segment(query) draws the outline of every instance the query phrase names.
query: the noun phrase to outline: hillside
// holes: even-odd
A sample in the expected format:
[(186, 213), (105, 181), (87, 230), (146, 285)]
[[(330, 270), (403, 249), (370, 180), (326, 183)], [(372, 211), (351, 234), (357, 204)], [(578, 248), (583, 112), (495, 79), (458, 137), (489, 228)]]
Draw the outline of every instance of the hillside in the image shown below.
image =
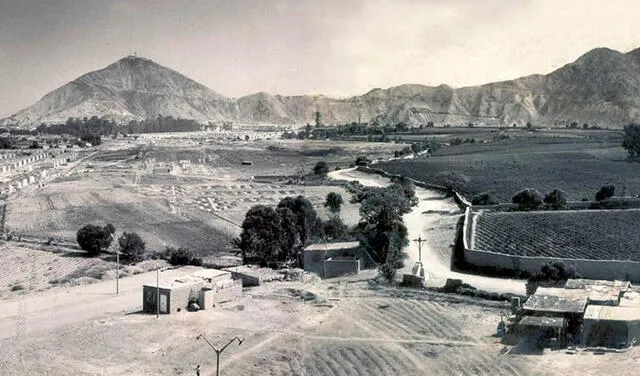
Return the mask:
[(546, 75), (534, 75), (513, 80), (457, 89), (444, 85), (433, 87), (411, 84), (384, 89), (375, 89), (363, 95), (340, 99), (323, 96), (282, 96), (261, 92), (231, 100), (172, 70), (147, 59), (136, 57), (126, 57), (100, 70), (86, 74), (46, 95), (35, 104), (0, 122), (4, 125), (34, 126), (44, 122), (63, 122), (69, 117), (106, 117), (120, 122), (164, 115), (192, 119), (202, 122), (227, 120), (239, 122), (256, 122), (278, 124), (297, 124), (314, 123), (315, 111), (321, 111), (324, 124), (377, 120), (381, 124), (404, 122), (414, 125), (432, 121), (438, 124), (464, 125), (470, 122), (477, 124), (498, 125), (524, 124), (530, 122), (538, 125), (561, 126), (574, 122), (613, 127), (621, 127), (630, 121), (640, 121), (640, 48), (624, 54), (602, 47), (586, 53), (574, 62)]

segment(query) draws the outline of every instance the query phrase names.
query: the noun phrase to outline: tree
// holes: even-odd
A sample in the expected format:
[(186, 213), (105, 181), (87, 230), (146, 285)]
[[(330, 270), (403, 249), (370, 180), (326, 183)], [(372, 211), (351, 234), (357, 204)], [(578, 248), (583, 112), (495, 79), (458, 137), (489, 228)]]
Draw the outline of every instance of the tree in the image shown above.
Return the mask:
[(614, 196), (615, 192), (615, 186), (613, 185), (604, 185), (596, 192), (595, 196), (595, 200), (597, 201), (601, 201), (605, 200)]
[(401, 183), (396, 183), (389, 187), (369, 189), (362, 197), (360, 212), (361, 220), (357, 228), (357, 233), (361, 243), (372, 255), (374, 259), (379, 265), (379, 270), (382, 276), (389, 281), (394, 281), (396, 270), (404, 266), (404, 260), (406, 256), (402, 251), (404, 247), (408, 245), (408, 231), (402, 220), (402, 215), (410, 211), (415, 201), (410, 199)]
[(313, 171), (315, 175), (323, 178), (326, 177), (327, 173), (329, 172), (329, 168), (326, 162), (324, 161), (320, 161), (314, 166)]
[(558, 189), (554, 189), (553, 191), (545, 195), (544, 202), (549, 205), (554, 209), (561, 209), (566, 207), (567, 197), (566, 193), (563, 191)]
[(295, 217), (289, 208), (278, 208), (277, 210), (267, 206), (262, 205), (258, 205), (253, 207), (247, 212), (242, 225), (243, 230), (239, 239), (235, 242), (242, 252), (243, 263), (248, 264), (254, 263), (263, 266), (268, 266), (277, 261), (286, 261), (291, 257), (292, 251), (298, 236), (295, 225)]
[(100, 253), (105, 238), (104, 231), (102, 227), (96, 225), (88, 224), (83, 227), (77, 231), (76, 237), (78, 244), (80, 248), (86, 251), (90, 256), (94, 256)]
[(318, 111), (316, 111), (315, 114), (315, 126), (318, 128), (322, 126), (322, 122), (321, 113)]
[(326, 197), (325, 203), (324, 204), (334, 216), (338, 216), (340, 212), (341, 208), (341, 206), (343, 203), (343, 199), (341, 195), (337, 193), (334, 192), (330, 192)]
[(533, 210), (538, 208), (542, 203), (542, 197), (539, 191), (534, 189), (528, 188), (519, 192), (512, 197), (512, 202), (520, 205), (520, 209), (529, 210)]
[(365, 156), (358, 156), (355, 162), (355, 165), (358, 166), (365, 166), (369, 165), (372, 161), (368, 158)]
[(125, 261), (134, 262), (138, 262), (143, 260), (145, 255), (146, 249), (146, 244), (139, 235), (134, 232), (130, 233), (124, 232), (118, 240), (119, 245), (122, 256)]
[(628, 154), (628, 161), (640, 161), (640, 125), (633, 123), (624, 127), (624, 136), (622, 144), (622, 147), (626, 149)]
[(301, 246), (307, 246), (313, 232), (313, 226), (317, 218), (317, 214), (310, 201), (301, 195), (296, 197), (287, 197), (281, 200), (278, 205), (278, 208), (289, 208), (295, 217), (295, 226), (297, 234), (298, 234)]

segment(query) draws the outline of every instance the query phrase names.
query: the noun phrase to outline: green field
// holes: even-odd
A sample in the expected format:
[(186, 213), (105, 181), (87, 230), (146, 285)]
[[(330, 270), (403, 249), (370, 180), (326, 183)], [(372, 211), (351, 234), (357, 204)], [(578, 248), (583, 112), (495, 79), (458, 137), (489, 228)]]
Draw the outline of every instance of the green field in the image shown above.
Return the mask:
[(444, 147), (434, 153), (431, 158), (422, 158), (414, 160), (392, 161), (377, 164), (375, 167), (391, 172), (434, 184), (447, 185), (452, 180), (445, 175), (453, 173), (464, 177), (454, 179), (453, 187), (468, 196), (487, 191), (493, 191), (498, 199), (503, 202), (510, 202), (514, 194), (524, 188), (534, 188), (546, 193), (554, 189), (561, 189), (567, 193), (570, 200), (592, 199), (600, 186), (610, 184), (616, 185), (616, 195), (634, 196), (640, 194), (640, 165), (626, 162), (626, 152), (620, 145), (622, 138), (620, 133), (611, 131), (573, 131), (559, 130), (530, 134), (520, 132), (509, 139)]

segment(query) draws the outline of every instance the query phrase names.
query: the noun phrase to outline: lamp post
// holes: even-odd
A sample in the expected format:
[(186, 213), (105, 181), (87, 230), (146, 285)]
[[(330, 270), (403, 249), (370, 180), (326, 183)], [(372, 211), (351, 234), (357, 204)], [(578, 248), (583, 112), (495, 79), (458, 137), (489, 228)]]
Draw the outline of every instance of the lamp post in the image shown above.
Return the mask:
[(219, 376), (219, 366), (220, 354), (230, 345), (235, 341), (237, 340), (240, 346), (243, 342), (245, 340), (238, 337), (235, 337), (229, 341), (226, 345), (219, 349), (214, 346), (203, 334), (199, 334), (196, 338), (198, 340), (201, 338), (203, 338), (211, 348), (215, 351), (216, 355), (216, 376)]
[(419, 262), (421, 262), (421, 248), (422, 244), (426, 242), (426, 240), (421, 238), (421, 234), (418, 238), (413, 240), (414, 242), (418, 243), (419, 255), (418, 263)]

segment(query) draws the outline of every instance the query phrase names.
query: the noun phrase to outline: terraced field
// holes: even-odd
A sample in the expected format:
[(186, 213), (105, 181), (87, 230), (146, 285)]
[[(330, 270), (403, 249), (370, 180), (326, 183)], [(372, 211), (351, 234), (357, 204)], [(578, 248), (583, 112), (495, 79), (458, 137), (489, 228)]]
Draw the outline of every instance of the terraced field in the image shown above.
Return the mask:
[(471, 248), (479, 250), (522, 256), (541, 257), (551, 257), (602, 260), (625, 260), (640, 261), (640, 253), (637, 248), (640, 243), (640, 234), (637, 230), (640, 219), (640, 210), (586, 210), (580, 211), (493, 213), (488, 212), (477, 215)]

